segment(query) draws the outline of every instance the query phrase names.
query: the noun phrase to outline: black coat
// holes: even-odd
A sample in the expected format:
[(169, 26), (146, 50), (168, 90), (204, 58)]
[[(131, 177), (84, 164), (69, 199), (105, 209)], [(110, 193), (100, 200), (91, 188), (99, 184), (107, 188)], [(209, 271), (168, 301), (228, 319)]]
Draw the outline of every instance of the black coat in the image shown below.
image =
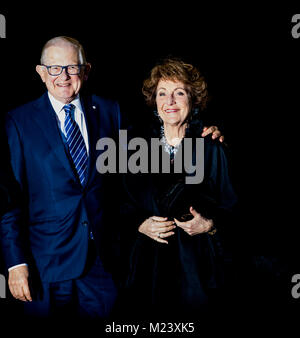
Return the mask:
[[(171, 313), (181, 316), (188, 313), (194, 313), (210, 302), (216, 291), (224, 286), (224, 250), (227, 244), (223, 242), (232, 224), (232, 212), (237, 201), (235, 194), (230, 181), (226, 156), (222, 144), (218, 141), (213, 141), (210, 135), (204, 139), (204, 180), (199, 184), (185, 184), (186, 173), (176, 174), (147, 174), (133, 175), (127, 174), (124, 178), (124, 183), (127, 194), (122, 210), (123, 218), (123, 245), (127, 252), (123, 257), (129, 257), (129, 271), (127, 271), (125, 286), (127, 295), (132, 306), (134, 316), (149, 316)], [(188, 213), (191, 205), (204, 217), (213, 219), (217, 231), (213, 236), (207, 233), (194, 236), (190, 236), (180, 228), (175, 228), (175, 235), (168, 238), (169, 245), (162, 244), (138, 232), (138, 228), (147, 217), (154, 216), (166, 216), (170, 219), (178, 218)], [(200, 137), (201, 123), (194, 123), (187, 132), (186, 137)]]

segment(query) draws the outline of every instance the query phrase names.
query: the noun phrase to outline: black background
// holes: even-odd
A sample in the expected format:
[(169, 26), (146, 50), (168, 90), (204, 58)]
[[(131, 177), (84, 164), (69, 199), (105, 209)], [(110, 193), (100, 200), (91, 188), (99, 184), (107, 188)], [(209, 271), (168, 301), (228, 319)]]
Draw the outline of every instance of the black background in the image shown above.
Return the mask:
[[(92, 6), (86, 3), (61, 7), (55, 3), (30, 9), (17, 7), (0, 10), (7, 18), (7, 38), (0, 40), (1, 117), (6, 111), (40, 96), (45, 90), (34, 67), (39, 63), (40, 52), (45, 42), (54, 36), (65, 35), (78, 39), (85, 48), (88, 61), (93, 65), (88, 84), (89, 90), (96, 94), (116, 99), (120, 102), (122, 110), (137, 126), (146, 127), (150, 112), (145, 108), (141, 91), (142, 82), (157, 61), (167, 55), (179, 56), (198, 66), (207, 79), (211, 102), (204, 117), (207, 122), (217, 124), (224, 134), (232, 155), (233, 180), (240, 198), (242, 208), (240, 226), (233, 239), (245, 246), (256, 263), (262, 260), (263, 272), (259, 281), (264, 287), (263, 293), (268, 293), (268, 300), (280, 299), (282, 303), (279, 311), (285, 311), (286, 306), (294, 307), (299, 303), (290, 296), (292, 274), (300, 273), (297, 263), (298, 229), (298, 182), (297, 147), (299, 128), (297, 122), (298, 108), (300, 39), (293, 39), (291, 17), (298, 12), (297, 8), (275, 8), (274, 5), (264, 8), (260, 5), (217, 5), (207, 8), (203, 2), (184, 1), (177, 3), (165, 3), (147, 2)], [(246, 296), (250, 290), (244, 290)]]

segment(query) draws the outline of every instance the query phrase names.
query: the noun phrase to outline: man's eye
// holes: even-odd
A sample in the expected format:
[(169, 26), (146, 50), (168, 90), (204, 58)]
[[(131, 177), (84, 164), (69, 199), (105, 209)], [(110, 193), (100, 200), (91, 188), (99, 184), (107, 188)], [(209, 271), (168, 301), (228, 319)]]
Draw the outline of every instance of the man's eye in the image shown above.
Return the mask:
[(56, 70), (60, 70), (60, 67), (58, 66), (53, 66), (52, 65), (51, 70), (56, 71)]

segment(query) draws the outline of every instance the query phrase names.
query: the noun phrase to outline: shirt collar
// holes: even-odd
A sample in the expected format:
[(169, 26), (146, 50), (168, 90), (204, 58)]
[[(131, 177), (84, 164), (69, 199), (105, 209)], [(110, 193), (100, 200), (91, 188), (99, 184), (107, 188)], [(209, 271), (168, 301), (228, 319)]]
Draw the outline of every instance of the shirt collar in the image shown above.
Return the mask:
[[(48, 92), (49, 99), (54, 110), (57, 115), (60, 116), (62, 113), (64, 117), (65, 112), (64, 112), (63, 108), (65, 105), (65, 104), (57, 100), (52, 94)], [(69, 103), (71, 103), (77, 108), (78, 108), (81, 113), (82, 111), (82, 109), (79, 93), (74, 100)]]

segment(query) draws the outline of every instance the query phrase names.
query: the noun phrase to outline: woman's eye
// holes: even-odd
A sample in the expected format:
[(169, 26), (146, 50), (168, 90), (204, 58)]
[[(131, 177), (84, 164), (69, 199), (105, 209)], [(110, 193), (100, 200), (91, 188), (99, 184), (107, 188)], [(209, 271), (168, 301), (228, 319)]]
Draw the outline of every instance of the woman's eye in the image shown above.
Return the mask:
[(178, 91), (176, 94), (176, 95), (183, 96), (186, 94), (182, 91)]
[(160, 96), (165, 96), (165, 93), (161, 92), (157, 95)]

